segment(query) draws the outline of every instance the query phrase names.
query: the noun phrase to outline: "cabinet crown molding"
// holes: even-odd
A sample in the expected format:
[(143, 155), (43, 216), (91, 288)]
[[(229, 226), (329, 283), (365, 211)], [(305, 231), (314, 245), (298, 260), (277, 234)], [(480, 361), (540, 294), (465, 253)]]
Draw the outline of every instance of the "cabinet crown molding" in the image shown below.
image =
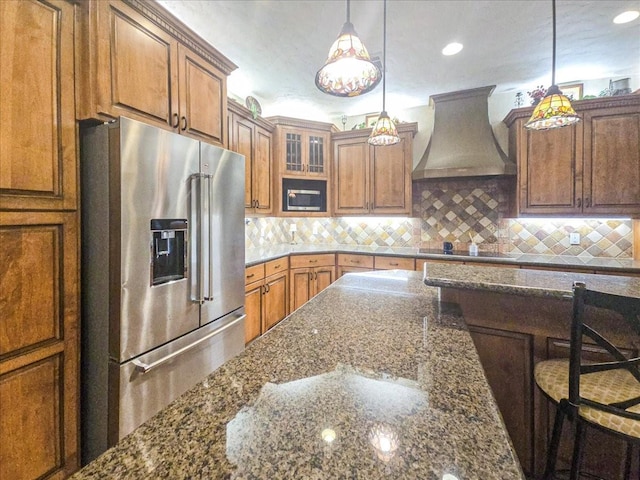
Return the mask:
[(227, 75), (229, 75), (238, 68), (233, 62), (216, 49), (210, 44), (199, 36), (160, 5), (151, 0), (123, 0), (123, 3), (127, 4), (136, 9), (150, 20), (168, 32), (184, 44), (209, 61)]
[[(592, 99), (585, 99), (572, 102), (572, 105), (577, 113), (598, 109), (616, 107), (640, 106), (640, 94), (630, 94), (630, 95), (603, 97)], [(517, 120), (521, 118), (529, 118), (534, 110), (533, 106), (512, 109), (503, 120), (508, 128)]]
[[(362, 129), (349, 130), (343, 131), (339, 131), (332, 134), (332, 139), (364, 138), (369, 137), (373, 128), (364, 128)], [(410, 133), (413, 139), (418, 130), (418, 122), (411, 122), (409, 123), (401, 123), (396, 126), (397, 130), (399, 134)]]
[(232, 98), (228, 98), (227, 106), (229, 111), (242, 117), (248, 119), (252, 122), (263, 128), (269, 132), (273, 132), (275, 125), (260, 116), (253, 118), (252, 112), (247, 108)]
[(265, 119), (277, 126), (283, 126), (294, 127), (303, 129), (324, 130), (333, 133), (338, 131), (337, 127), (332, 123), (309, 120), (282, 116), (272, 116)]

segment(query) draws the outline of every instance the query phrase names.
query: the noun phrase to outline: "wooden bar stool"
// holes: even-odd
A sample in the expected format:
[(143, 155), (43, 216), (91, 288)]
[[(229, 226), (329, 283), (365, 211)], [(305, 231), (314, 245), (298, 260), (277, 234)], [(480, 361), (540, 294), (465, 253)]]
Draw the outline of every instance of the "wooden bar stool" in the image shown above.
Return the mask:
[[(575, 282), (573, 288), (573, 306), (570, 351), (570, 359), (548, 360), (538, 363), (535, 368), (535, 380), (541, 390), (557, 407), (551, 442), (548, 450), (544, 479), (553, 479), (564, 417), (575, 423), (575, 434), (570, 479), (575, 480), (579, 479), (586, 427), (593, 427), (627, 441), (627, 453), (625, 465), (625, 480), (630, 476), (632, 453), (635, 445), (640, 445), (640, 357), (626, 358), (622, 352), (585, 322), (585, 306), (591, 306), (609, 311), (620, 318), (620, 322), (627, 322), (640, 339), (640, 298), (626, 297), (589, 290), (583, 282)], [(583, 336), (589, 338), (610, 355), (610, 361), (597, 363), (585, 362), (582, 357)]]

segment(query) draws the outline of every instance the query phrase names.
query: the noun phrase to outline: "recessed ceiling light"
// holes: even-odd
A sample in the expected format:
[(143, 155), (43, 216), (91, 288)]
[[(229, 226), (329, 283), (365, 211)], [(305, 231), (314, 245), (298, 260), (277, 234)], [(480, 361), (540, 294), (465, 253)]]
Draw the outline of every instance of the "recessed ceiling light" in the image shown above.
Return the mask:
[(618, 24), (622, 24), (630, 22), (634, 20), (640, 16), (640, 12), (638, 11), (633, 10), (631, 11), (627, 11), (620, 14), (616, 16), (613, 20), (614, 23)]
[(444, 47), (442, 51), (442, 54), (447, 56), (454, 55), (458, 53), (463, 49), (463, 45), (459, 43), (453, 42)]

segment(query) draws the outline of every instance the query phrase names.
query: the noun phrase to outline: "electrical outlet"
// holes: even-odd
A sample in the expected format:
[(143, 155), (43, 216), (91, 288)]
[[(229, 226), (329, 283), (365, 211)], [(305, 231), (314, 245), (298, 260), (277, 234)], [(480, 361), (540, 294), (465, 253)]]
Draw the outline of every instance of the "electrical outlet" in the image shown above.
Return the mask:
[(318, 226), (314, 224), (312, 227), (312, 233), (313, 235), (317, 235), (318, 233)]
[(580, 234), (576, 232), (572, 233), (570, 233), (569, 237), (570, 245), (579, 245), (580, 243)]

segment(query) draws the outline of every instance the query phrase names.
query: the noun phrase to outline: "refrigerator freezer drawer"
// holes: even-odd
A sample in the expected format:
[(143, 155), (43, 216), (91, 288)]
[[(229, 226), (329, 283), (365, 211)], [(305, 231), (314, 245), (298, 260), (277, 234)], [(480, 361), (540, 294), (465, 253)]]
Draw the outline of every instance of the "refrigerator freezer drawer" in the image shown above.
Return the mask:
[[(94, 415), (101, 418), (96, 418), (91, 445), (84, 444), (88, 454), (82, 459), (84, 463), (91, 460), (132, 431), (220, 366), (227, 360), (244, 350), (244, 310), (240, 309), (233, 313), (153, 351), (122, 364), (112, 361), (109, 365), (109, 404), (106, 410), (96, 409)], [(94, 430), (100, 423), (104, 426), (100, 433)]]

